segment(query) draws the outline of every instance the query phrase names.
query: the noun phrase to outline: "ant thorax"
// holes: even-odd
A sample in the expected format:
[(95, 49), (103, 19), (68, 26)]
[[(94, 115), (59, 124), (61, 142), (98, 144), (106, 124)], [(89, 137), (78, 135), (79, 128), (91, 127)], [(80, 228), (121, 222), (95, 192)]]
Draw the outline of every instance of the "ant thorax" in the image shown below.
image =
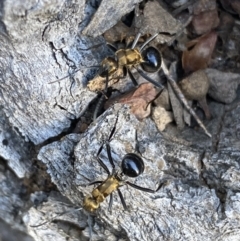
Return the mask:
[(116, 52), (115, 54), (118, 61), (118, 65), (120, 68), (124, 66), (127, 67), (131, 67), (135, 65), (139, 65), (140, 63), (144, 62), (142, 58), (142, 56), (140, 52), (137, 48), (133, 49), (121, 49), (117, 51)]

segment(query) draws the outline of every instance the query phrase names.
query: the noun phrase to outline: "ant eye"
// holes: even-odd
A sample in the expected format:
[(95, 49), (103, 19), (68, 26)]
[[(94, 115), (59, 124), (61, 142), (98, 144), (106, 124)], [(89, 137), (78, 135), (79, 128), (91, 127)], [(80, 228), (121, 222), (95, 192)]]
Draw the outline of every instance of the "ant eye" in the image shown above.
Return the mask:
[(142, 69), (147, 72), (152, 73), (156, 72), (160, 69), (161, 65), (162, 58), (160, 53), (156, 48), (152, 47), (149, 47), (142, 51), (142, 57), (145, 62), (141, 64)]
[(128, 153), (123, 157), (122, 164), (122, 172), (127, 176), (132, 177), (136, 177), (143, 173), (144, 169), (144, 164), (142, 159), (137, 155), (133, 153)]

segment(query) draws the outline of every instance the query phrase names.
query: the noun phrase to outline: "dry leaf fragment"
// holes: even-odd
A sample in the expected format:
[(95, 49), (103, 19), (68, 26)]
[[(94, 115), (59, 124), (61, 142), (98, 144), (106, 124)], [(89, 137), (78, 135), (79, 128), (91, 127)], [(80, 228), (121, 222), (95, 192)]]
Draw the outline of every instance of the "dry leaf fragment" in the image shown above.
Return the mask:
[(158, 92), (155, 88), (151, 83), (144, 83), (140, 85), (139, 86), (139, 87), (131, 93), (124, 97), (119, 99), (118, 102), (124, 104), (129, 104), (131, 107), (131, 112), (140, 120), (145, 118), (149, 116), (151, 111), (151, 104), (150, 106), (151, 101), (153, 101), (158, 93)]
[(233, 16), (225, 12), (221, 12), (220, 15), (220, 24), (218, 28), (218, 36), (222, 39), (223, 45), (224, 50), (225, 48), (226, 43), (233, 31), (234, 23), (235, 22)]
[(239, 43), (240, 33), (239, 29), (235, 23), (235, 20), (233, 16), (225, 12), (221, 12), (220, 17), (220, 24), (218, 28), (218, 36), (221, 38), (222, 42), (221, 47), (221, 51), (218, 51), (214, 57), (217, 62), (220, 57), (220, 59), (223, 58), (223, 59), (237, 57), (238, 60), (240, 49)]
[(236, 12), (240, 17), (240, 4), (239, 0), (232, 0), (231, 3), (232, 8), (236, 11)]
[[(175, 34), (179, 32), (182, 28), (182, 24), (178, 21), (170, 14), (160, 5), (159, 1), (154, 0), (152, 1), (147, 1), (143, 10), (143, 12), (136, 7), (135, 10), (134, 27), (138, 29), (141, 33), (143, 35), (149, 34), (153, 35), (156, 33), (160, 33), (158, 37), (155, 39), (158, 43), (159, 42), (163, 43), (171, 41)], [(169, 33), (167, 34), (160, 34), (162, 33)]]
[(204, 34), (210, 31), (215, 28), (219, 25), (219, 21), (218, 12), (216, 8), (215, 10), (212, 10), (199, 13), (201, 14), (195, 15), (193, 16), (192, 23), (193, 29), (195, 33), (199, 35)]
[(143, 83), (134, 91), (132, 95), (126, 98), (119, 100), (119, 103), (128, 104), (131, 106), (131, 111), (138, 119), (142, 119), (145, 118), (150, 115), (151, 109), (151, 105), (150, 107), (149, 103), (154, 100), (158, 92), (157, 91), (154, 86), (150, 83)]
[(191, 12), (195, 15), (197, 15), (203, 12), (213, 10), (217, 8), (216, 0), (197, 0), (193, 5), (189, 7), (190, 12)]
[(187, 47), (189, 50), (184, 51), (182, 57), (182, 65), (184, 70), (186, 74), (197, 71), (197, 70), (201, 69), (205, 69), (208, 65), (211, 59), (212, 53), (214, 49), (216, 43), (217, 37), (217, 35), (215, 31), (211, 32), (191, 41), (187, 43)]
[(189, 6), (190, 10), (193, 14), (192, 26), (193, 26), (195, 33), (200, 34), (198, 35), (203, 34), (208, 32), (217, 27), (219, 23), (218, 12), (216, 1), (217, 0), (197, 0), (190, 8)]

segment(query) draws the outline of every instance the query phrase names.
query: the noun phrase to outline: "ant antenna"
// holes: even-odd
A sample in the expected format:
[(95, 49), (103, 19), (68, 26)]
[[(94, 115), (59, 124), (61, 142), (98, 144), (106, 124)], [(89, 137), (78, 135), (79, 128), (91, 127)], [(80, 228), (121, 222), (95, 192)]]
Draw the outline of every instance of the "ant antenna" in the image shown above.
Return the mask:
[(149, 82), (163, 90), (164, 88), (164, 86), (158, 82), (157, 82), (144, 73), (140, 68), (134, 67), (141, 76)]
[(139, 150), (139, 145), (137, 133), (137, 131), (135, 128), (135, 145), (134, 150), (136, 153), (141, 155), (140, 151)]
[(140, 53), (144, 47), (155, 38), (160, 34), (158, 33), (155, 34), (145, 41), (145, 42), (140, 48)]
[[(115, 132), (116, 128), (116, 126), (118, 118), (118, 111), (117, 113), (117, 117), (115, 121), (114, 125), (107, 140), (103, 141), (103, 142), (100, 147), (97, 153), (97, 160), (101, 167), (105, 170), (109, 177), (110, 173), (110, 172), (108, 168), (103, 162), (100, 157), (100, 154), (103, 148), (104, 144), (106, 144), (108, 158), (110, 163), (112, 166), (113, 170), (114, 170), (115, 169), (115, 165), (113, 161), (113, 159), (111, 153), (111, 149), (109, 144)], [(115, 171), (113, 171), (111, 171), (113, 172)], [(95, 181), (94, 183), (96, 183)]]
[(141, 35), (141, 33), (138, 33), (135, 38), (133, 43), (131, 49), (134, 49)]

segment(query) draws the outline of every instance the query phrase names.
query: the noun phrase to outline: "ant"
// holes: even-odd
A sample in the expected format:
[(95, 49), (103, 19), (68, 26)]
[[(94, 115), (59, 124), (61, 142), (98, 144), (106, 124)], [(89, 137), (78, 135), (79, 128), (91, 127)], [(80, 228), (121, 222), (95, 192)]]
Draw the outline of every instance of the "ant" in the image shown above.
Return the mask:
[[(92, 233), (92, 213), (98, 209), (103, 201), (110, 195), (109, 205), (108, 210), (111, 211), (113, 202), (113, 192), (117, 191), (124, 209), (127, 210), (127, 206), (124, 199), (122, 193), (119, 188), (124, 185), (128, 185), (132, 187), (145, 192), (154, 193), (158, 191), (164, 184), (167, 180), (163, 180), (155, 191), (151, 189), (139, 186), (124, 179), (124, 177), (129, 177), (134, 178), (140, 176), (144, 171), (144, 163), (142, 159), (138, 154), (134, 153), (127, 153), (123, 158), (121, 164), (121, 172), (118, 172), (115, 167), (115, 166), (111, 152), (110, 142), (115, 132), (118, 119), (118, 114), (114, 124), (109, 136), (101, 145), (97, 153), (97, 160), (100, 165), (106, 172), (109, 176), (103, 181), (95, 181), (87, 185), (100, 184), (92, 190), (91, 195), (85, 196), (82, 206), (73, 208), (69, 211), (63, 212), (53, 217), (52, 219), (36, 225), (31, 225), (31, 227), (36, 228), (52, 221), (61, 216), (70, 212), (85, 210), (88, 217), (87, 221), (89, 228), (89, 236), (91, 241)], [(108, 168), (104, 163), (100, 157), (100, 155), (103, 149), (104, 145), (106, 145), (107, 155), (110, 163), (112, 167), (112, 172), (110, 172)], [(135, 152), (138, 152), (137, 141), (137, 133), (135, 136), (136, 143), (135, 148)]]
[[(187, 109), (207, 135), (211, 138), (211, 135), (206, 128), (194, 111), (189, 105), (181, 90), (173, 78), (170, 74), (162, 57), (161, 53), (157, 49), (152, 46), (145, 48), (147, 44), (148, 44), (157, 37), (161, 33), (157, 33), (153, 35), (143, 43), (141, 47), (136, 47), (137, 44), (141, 35), (142, 34), (138, 33), (135, 38), (131, 47), (126, 49), (122, 48), (118, 50), (113, 46), (109, 45), (110, 47), (114, 49), (115, 53), (114, 57), (107, 57), (102, 61), (100, 66), (91, 66), (94, 67), (100, 67), (98, 75), (103, 78), (106, 78), (105, 85), (102, 95), (99, 100), (95, 108), (93, 115), (94, 122), (97, 119), (99, 111), (102, 108), (104, 100), (106, 99), (108, 87), (108, 83), (110, 79), (115, 79), (125, 78), (128, 74), (134, 86), (139, 86), (134, 76), (131, 71), (132, 68), (135, 68), (140, 75), (145, 79), (160, 89), (159, 95), (164, 88), (163, 85), (149, 77), (144, 71), (148, 73), (154, 73), (158, 71), (162, 68), (163, 72), (170, 83), (174, 91), (185, 107)], [(122, 70), (123, 76), (119, 77), (117, 74), (118, 70)], [(88, 85), (90, 89), (92, 82), (90, 81)], [(79, 69), (73, 72), (75, 73), (81, 69)], [(64, 79), (64, 77), (56, 81)], [(142, 70), (138, 67), (141, 66)], [(55, 83), (55, 81), (49, 83)]]
[[(94, 181), (88, 185), (101, 184), (94, 188), (90, 195), (85, 197), (83, 203), (83, 208), (89, 212), (93, 212), (99, 208), (101, 202), (105, 200), (107, 196), (110, 196), (109, 205), (108, 211), (111, 211), (113, 200), (113, 192), (117, 191), (124, 209), (127, 210), (127, 206), (124, 199), (122, 194), (119, 188), (124, 185), (128, 185), (132, 187), (145, 192), (154, 193), (158, 191), (162, 187), (163, 183), (160, 183), (159, 187), (155, 190), (139, 186), (133, 183), (124, 180), (124, 176), (134, 178), (142, 174), (144, 170), (144, 163), (141, 157), (135, 153), (128, 153), (123, 157), (121, 165), (121, 171), (120, 173), (116, 171), (111, 152), (110, 142), (114, 134), (116, 127), (118, 116), (112, 130), (107, 140), (103, 142), (98, 151), (97, 156), (97, 160), (101, 167), (105, 170), (108, 175), (107, 179), (103, 181)], [(112, 173), (109, 170), (100, 157), (100, 154), (103, 148), (104, 144), (106, 145), (107, 155), (110, 163), (112, 167)], [(135, 151), (138, 149), (135, 147)], [(137, 136), (135, 140), (137, 141)]]
[[(157, 37), (160, 33), (157, 33), (145, 41), (141, 47), (135, 47), (141, 35), (139, 32), (135, 38), (131, 48), (121, 49), (117, 50), (113, 45), (109, 45), (115, 52), (115, 57), (106, 57), (101, 63), (100, 69), (98, 75), (103, 78), (106, 78), (105, 87), (103, 91), (103, 94), (100, 99), (95, 109), (93, 119), (96, 119), (100, 108), (101, 108), (107, 92), (108, 84), (110, 78), (125, 78), (128, 74), (132, 82), (135, 87), (139, 85), (138, 84), (134, 76), (131, 71), (132, 68), (135, 68), (140, 75), (145, 79), (154, 85), (162, 90), (164, 89), (164, 86), (158, 82), (154, 80), (144, 73), (138, 66), (140, 66), (146, 72), (150, 73), (154, 73), (160, 70), (162, 61), (162, 57), (160, 52), (155, 48), (151, 46), (146, 48), (144, 47)], [(122, 69), (123, 77), (116, 76), (117, 71)], [(91, 85), (91, 81), (89, 85)]]
[[(106, 97), (107, 93), (108, 83), (110, 78), (125, 78), (128, 74), (134, 86), (138, 86), (137, 82), (131, 71), (132, 68), (135, 68), (140, 75), (145, 79), (160, 89), (159, 95), (164, 88), (163, 85), (149, 77), (144, 71), (148, 73), (154, 73), (158, 71), (162, 68), (164, 73), (178, 97), (184, 105), (185, 107), (195, 119), (199, 125), (210, 138), (211, 135), (206, 128), (194, 111), (189, 105), (181, 90), (175, 81), (170, 74), (160, 52), (155, 48), (151, 46), (146, 48), (144, 47), (157, 37), (161, 33), (157, 33), (153, 35), (143, 43), (141, 47), (136, 47), (138, 41), (141, 35), (142, 34), (138, 33), (135, 38), (131, 48), (121, 49), (118, 50), (110, 44), (110, 48), (114, 48), (115, 52), (115, 57), (107, 57), (102, 61), (99, 73), (99, 77), (106, 78), (105, 87), (103, 93), (98, 102), (95, 108), (93, 116), (93, 120), (95, 121)], [(123, 76), (121, 77), (115, 76), (119, 69), (122, 70)], [(91, 81), (88, 85), (90, 87), (91, 85)], [(139, 67), (140, 65), (144, 72)]]

